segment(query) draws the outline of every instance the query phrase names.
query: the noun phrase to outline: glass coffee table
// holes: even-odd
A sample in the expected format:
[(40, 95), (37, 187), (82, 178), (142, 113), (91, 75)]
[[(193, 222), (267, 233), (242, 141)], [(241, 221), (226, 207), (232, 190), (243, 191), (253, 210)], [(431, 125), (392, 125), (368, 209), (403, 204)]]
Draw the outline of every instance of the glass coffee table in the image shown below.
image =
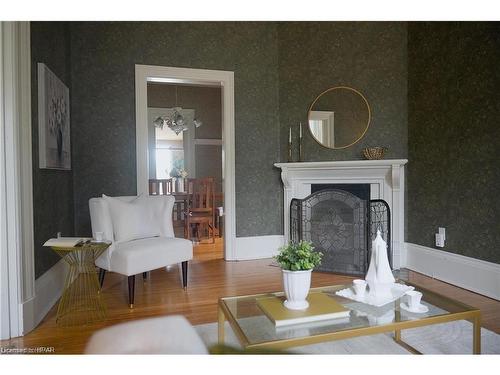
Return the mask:
[(473, 325), (472, 350), (474, 354), (480, 354), (481, 348), (481, 315), (480, 310), (406, 281), (404, 284), (413, 286), (417, 290), (423, 293), (422, 304), (428, 307), (429, 311), (425, 313), (410, 313), (400, 307), (400, 303), (407, 300), (403, 297), (382, 307), (375, 307), (338, 296), (334, 293), (350, 285), (341, 285), (316, 288), (312, 288), (310, 292), (322, 292), (326, 293), (350, 310), (350, 316), (346, 318), (281, 327), (275, 327), (274, 323), (266, 316), (257, 304), (257, 298), (269, 296), (283, 296), (282, 292), (244, 296), (224, 297), (219, 299), (218, 308), (218, 336), (219, 344), (224, 344), (225, 333), (224, 326), (227, 320), (243, 348), (248, 349), (282, 349), (330, 341), (391, 332), (395, 341), (411, 353), (422, 354), (401, 339), (401, 330), (460, 320), (469, 320)]

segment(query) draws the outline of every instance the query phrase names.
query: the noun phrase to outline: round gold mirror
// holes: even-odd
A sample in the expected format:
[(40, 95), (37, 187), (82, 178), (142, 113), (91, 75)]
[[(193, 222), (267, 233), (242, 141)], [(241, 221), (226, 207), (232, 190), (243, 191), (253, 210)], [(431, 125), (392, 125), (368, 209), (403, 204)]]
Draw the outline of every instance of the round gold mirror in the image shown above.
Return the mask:
[(358, 91), (349, 87), (333, 87), (320, 94), (315, 100), (310, 107), (308, 117), (309, 129), (314, 139), (323, 146), (334, 149), (340, 149), (348, 147), (359, 141), (365, 134), (369, 126), (371, 117), (371, 113), (369, 105), (365, 97)]

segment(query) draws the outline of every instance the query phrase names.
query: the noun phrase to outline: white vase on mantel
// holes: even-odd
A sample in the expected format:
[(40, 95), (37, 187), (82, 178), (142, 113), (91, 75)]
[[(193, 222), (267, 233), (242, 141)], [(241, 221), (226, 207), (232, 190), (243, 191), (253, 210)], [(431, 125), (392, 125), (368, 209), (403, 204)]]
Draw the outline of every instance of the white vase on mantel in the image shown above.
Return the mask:
[(381, 236), (380, 230), (377, 230), (377, 234), (375, 239), (372, 243), (372, 252), (368, 271), (365, 278), (369, 287), (369, 293), (378, 296), (391, 295), (391, 287), (396, 282), (390, 267), (387, 252), (387, 245)]
[(292, 310), (301, 310), (306, 309), (310, 306), (306, 299), (310, 289), (312, 269), (300, 271), (291, 271), (282, 269), (284, 291), (286, 298), (284, 302), (285, 307)]

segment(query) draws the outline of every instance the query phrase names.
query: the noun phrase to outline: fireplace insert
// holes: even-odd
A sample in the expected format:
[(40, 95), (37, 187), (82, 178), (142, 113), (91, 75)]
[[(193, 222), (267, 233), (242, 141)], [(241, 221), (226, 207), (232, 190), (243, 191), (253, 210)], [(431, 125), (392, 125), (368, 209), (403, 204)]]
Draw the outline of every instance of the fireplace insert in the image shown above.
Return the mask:
[(317, 191), (303, 199), (292, 199), (290, 213), (290, 240), (296, 242), (303, 240), (311, 241), (316, 250), (323, 253), (322, 263), (316, 270), (358, 276), (363, 276), (367, 271), (369, 262), (371, 242), (375, 237), (377, 229), (381, 231), (382, 236), (388, 245), (388, 255), (392, 266), (390, 227), (390, 210), (388, 204), (383, 200), (371, 200), (360, 194), (355, 194), (343, 189), (329, 188)]

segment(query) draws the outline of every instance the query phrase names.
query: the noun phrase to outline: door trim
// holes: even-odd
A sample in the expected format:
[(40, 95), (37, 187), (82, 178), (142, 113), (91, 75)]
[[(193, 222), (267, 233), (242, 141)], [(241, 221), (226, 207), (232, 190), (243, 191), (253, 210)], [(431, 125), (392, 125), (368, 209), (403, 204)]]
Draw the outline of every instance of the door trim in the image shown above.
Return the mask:
[(30, 22), (1, 22), (0, 27), (0, 173), (0, 254), (1, 275), (0, 280), (0, 339), (19, 336), (33, 328), (29, 317), (23, 316), (23, 305), (34, 299), (35, 293), (33, 227), (32, 159), (31, 120), (31, 67), (30, 44)]
[(224, 233), (224, 251), (226, 260), (235, 260), (236, 225), (235, 220), (235, 147), (234, 124), (234, 72), (229, 71), (198, 69), (145, 65), (135, 64), (136, 126), (137, 194), (148, 194), (148, 170), (149, 166), (148, 158), (147, 95), (147, 82), (189, 83), (204, 86), (219, 86), (222, 90), (222, 132), (223, 136), (222, 155), (222, 168), (225, 218)]

